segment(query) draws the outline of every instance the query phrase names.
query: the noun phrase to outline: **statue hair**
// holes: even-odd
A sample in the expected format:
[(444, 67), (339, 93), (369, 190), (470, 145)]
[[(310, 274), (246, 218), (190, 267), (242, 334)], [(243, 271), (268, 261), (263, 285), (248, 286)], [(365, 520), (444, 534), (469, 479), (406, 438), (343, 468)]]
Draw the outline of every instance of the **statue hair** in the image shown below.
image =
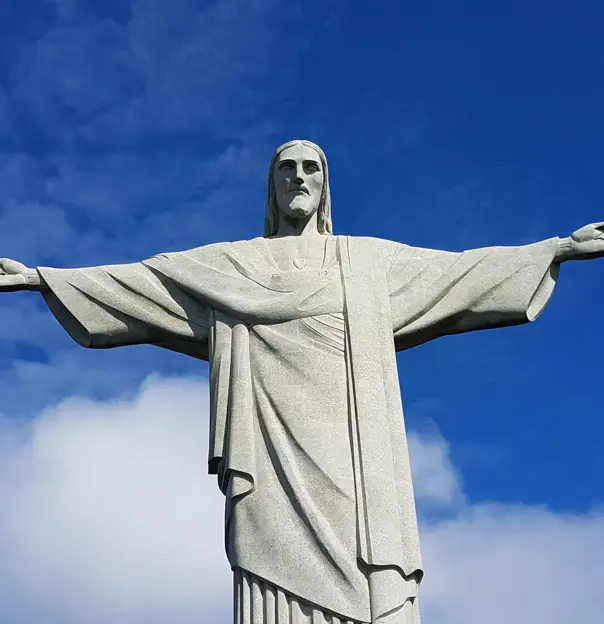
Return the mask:
[(321, 164), (323, 168), (324, 181), (317, 211), (317, 229), (320, 234), (333, 234), (331, 212), (331, 199), (329, 183), (328, 168), (326, 156), (321, 148), (313, 142), (305, 140), (294, 140), (283, 144), (275, 151), (270, 164), (268, 178), (268, 188), (266, 206), (264, 237), (268, 238), (276, 235), (278, 231), (280, 214), (276, 199), (276, 195), (273, 178), (273, 170), (278, 157), (286, 149), (301, 144), (314, 150), (318, 153)]

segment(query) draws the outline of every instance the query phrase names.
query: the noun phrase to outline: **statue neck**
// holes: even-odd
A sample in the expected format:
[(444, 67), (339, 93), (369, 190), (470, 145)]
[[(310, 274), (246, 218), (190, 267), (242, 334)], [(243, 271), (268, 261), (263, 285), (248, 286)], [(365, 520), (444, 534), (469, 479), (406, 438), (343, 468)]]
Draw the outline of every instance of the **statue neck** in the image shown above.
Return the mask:
[(307, 237), (316, 237), (320, 236), (318, 229), (318, 217), (316, 210), (309, 218), (293, 218), (282, 213), (279, 216), (279, 226), (275, 238), (294, 236)]

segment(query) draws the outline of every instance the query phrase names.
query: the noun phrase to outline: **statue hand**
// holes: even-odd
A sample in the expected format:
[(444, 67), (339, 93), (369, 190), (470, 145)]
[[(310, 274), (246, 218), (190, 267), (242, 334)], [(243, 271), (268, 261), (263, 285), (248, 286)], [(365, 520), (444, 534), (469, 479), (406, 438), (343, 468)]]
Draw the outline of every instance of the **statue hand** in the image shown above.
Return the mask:
[(600, 222), (587, 225), (577, 230), (567, 239), (561, 241), (562, 255), (562, 260), (583, 260), (604, 257), (604, 222)]
[(24, 290), (39, 290), (40, 280), (37, 271), (30, 269), (21, 263), (7, 258), (2, 258), (0, 261), (0, 292), (10, 292)]

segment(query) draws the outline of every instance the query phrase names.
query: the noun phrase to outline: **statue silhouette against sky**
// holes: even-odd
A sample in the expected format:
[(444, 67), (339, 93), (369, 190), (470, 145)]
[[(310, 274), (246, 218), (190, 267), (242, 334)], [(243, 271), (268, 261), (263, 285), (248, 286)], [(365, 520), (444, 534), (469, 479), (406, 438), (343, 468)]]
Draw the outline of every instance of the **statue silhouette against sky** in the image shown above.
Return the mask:
[(278, 148), (270, 164), (264, 238), (213, 244), (182, 252), (160, 254), (139, 263), (74, 269), (28, 268), (14, 260), (0, 260), (0, 291), (40, 290), (55, 317), (78, 343), (91, 349), (150, 343), (210, 362), (211, 408), (209, 466), (226, 498), (225, 537), (227, 555), (234, 572), (235, 624), (419, 624), (418, 590), (423, 572), (395, 353), (444, 335), (521, 324), (536, 319), (550, 299), (562, 261), (604, 256), (604, 223), (585, 226), (568, 238), (554, 238), (526, 246), (482, 248), (459, 253), (418, 248), (376, 238), (333, 235), (327, 161), (320, 147), (308, 141), (293, 141)]

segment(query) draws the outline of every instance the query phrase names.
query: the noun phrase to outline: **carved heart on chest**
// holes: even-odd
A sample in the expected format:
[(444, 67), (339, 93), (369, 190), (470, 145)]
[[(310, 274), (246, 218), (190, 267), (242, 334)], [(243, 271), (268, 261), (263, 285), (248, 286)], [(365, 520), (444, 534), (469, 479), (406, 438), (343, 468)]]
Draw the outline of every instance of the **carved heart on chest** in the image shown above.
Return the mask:
[(306, 266), (306, 259), (302, 259), (304, 258), (300, 259), (294, 259), (293, 262), (294, 266), (298, 269), (304, 269)]

